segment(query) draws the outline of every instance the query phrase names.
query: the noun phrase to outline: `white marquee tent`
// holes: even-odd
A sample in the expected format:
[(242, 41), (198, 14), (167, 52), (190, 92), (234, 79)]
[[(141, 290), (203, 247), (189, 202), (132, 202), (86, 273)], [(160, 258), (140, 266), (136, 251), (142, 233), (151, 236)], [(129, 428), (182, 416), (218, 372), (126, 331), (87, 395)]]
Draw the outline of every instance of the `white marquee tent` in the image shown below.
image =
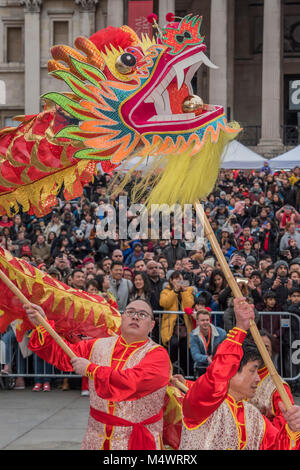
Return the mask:
[(240, 143), (234, 139), (227, 147), (224, 151), (222, 158), (221, 169), (260, 169), (264, 166), (265, 159), (256, 153)]
[(269, 161), (269, 165), (272, 170), (288, 169), (292, 169), (296, 166), (300, 166), (300, 145), (285, 153), (274, 158)]

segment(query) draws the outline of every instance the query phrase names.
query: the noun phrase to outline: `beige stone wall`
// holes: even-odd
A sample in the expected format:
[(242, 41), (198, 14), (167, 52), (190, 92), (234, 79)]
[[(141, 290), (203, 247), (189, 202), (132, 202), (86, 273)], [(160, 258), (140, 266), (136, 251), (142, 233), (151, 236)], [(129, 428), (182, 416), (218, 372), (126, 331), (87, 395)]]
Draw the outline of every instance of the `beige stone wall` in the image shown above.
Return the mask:
[(18, 6), (16, 1), (12, 2), (2, 0), (0, 4), (0, 79), (5, 83), (6, 97), (6, 102), (0, 105), (0, 125), (2, 125), (1, 115), (6, 109), (10, 112), (4, 114), (10, 114), (11, 109), (16, 108), (24, 108), (24, 63), (6, 63), (5, 57), (6, 57), (6, 26), (22, 25), (24, 21), (24, 10)]
[[(231, 109), (231, 117), (239, 121), (244, 125), (261, 125), (262, 119), (262, 104), (263, 100), (262, 91), (263, 53), (255, 53), (255, 49), (259, 44), (259, 28), (263, 21), (264, 9), (264, 2), (248, 0), (227, 0), (228, 9), (227, 14), (227, 55), (226, 59), (227, 75), (227, 90), (226, 103)], [(50, 50), (52, 38), (52, 23), (56, 20), (70, 21), (70, 29), (69, 41), (71, 46), (75, 37), (89, 31), (92, 33), (107, 26), (109, 18), (118, 25), (123, 14), (117, 6), (121, 5), (122, 0), (99, 0), (93, 11), (87, 12), (73, 0), (43, 0), (40, 10), (40, 45), (34, 43), (28, 47), (40, 47), (40, 81), (38, 91), (41, 95), (52, 90), (62, 91), (66, 89), (65, 85), (47, 74), (47, 62), (50, 57)], [(24, 9), (19, 0), (0, 0), (0, 80), (5, 83), (6, 91), (6, 103), (0, 103), (0, 125), (2, 125), (1, 118), (5, 110), (24, 109), (25, 81), (25, 64), (5, 64), (6, 49), (5, 32), (7, 25), (20, 24), (24, 23)], [(176, 12), (182, 16), (188, 13), (201, 14), (203, 18), (201, 32), (205, 37), (205, 41), (207, 45), (207, 54), (210, 58), (211, 33), (218, 34), (218, 25), (211, 25), (211, 0), (175, 0)], [(300, 74), (300, 52), (289, 56), (283, 53), (281, 59), (281, 85), (280, 124), (284, 124), (283, 78), (285, 74), (293, 75)], [(197, 93), (208, 103), (210, 99), (210, 77), (214, 77), (214, 71), (210, 72), (203, 64), (197, 75)], [(300, 6), (289, 2), (282, 1), (282, 24), (284, 15), (296, 18), (300, 16)], [(169, 0), (164, 0), (167, 5), (172, 4)], [(30, 77), (27, 73), (27, 84)], [(30, 73), (35, 74), (34, 69)]]

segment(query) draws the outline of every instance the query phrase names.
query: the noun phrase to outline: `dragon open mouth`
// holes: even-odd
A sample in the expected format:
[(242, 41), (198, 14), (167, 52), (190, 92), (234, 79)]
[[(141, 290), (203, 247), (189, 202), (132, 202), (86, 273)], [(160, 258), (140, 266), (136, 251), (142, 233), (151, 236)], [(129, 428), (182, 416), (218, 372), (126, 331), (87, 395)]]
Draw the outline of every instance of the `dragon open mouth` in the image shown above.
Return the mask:
[(184, 112), (182, 106), (183, 102), (189, 95), (193, 95), (192, 79), (202, 63), (211, 68), (217, 68), (208, 58), (204, 53), (205, 46), (200, 47), (198, 46), (191, 49), (186, 53), (183, 53), (176, 57), (169, 57), (165, 62), (166, 65), (161, 67), (160, 61), (150, 80), (133, 99), (129, 99), (125, 105), (122, 111), (123, 116), (128, 116), (129, 121), (128, 123), (140, 132), (146, 132), (148, 128), (152, 132), (158, 124), (160, 129), (165, 126), (174, 127), (174, 131), (189, 129), (192, 122), (195, 127), (199, 127), (209, 119), (214, 118), (223, 113), (222, 106), (204, 105), (201, 109), (194, 112)]

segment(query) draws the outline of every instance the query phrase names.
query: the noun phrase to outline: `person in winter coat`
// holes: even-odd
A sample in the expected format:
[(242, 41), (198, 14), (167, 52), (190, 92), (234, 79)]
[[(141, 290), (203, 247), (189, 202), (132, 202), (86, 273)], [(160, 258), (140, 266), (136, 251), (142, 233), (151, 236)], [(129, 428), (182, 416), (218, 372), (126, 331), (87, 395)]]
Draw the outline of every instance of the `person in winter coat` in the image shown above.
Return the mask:
[(32, 256), (43, 261), (47, 261), (49, 259), (50, 255), (50, 246), (46, 243), (44, 235), (40, 234), (39, 236), (38, 234), (37, 241), (32, 246)]
[(135, 267), (134, 266), (134, 264), (137, 260), (141, 260), (144, 259), (143, 245), (142, 244), (140, 241), (136, 241), (132, 243), (133, 252), (129, 254), (127, 258), (125, 260), (125, 265), (131, 268)]
[(270, 221), (268, 221), (264, 223), (260, 229), (259, 234), (259, 240), (261, 243), (261, 248), (263, 252), (270, 255), (274, 263), (275, 260), (276, 262), (277, 249), (277, 245), (278, 233), (276, 229), (276, 226)]
[(287, 262), (280, 260), (275, 263), (274, 268), (275, 268), (273, 277), (269, 279), (265, 279), (263, 286), (263, 293), (268, 290), (272, 290), (276, 295), (276, 302), (282, 306), (286, 303), (288, 296), (289, 289), (293, 288), (293, 281), (288, 278), (288, 273), (289, 267)]
[[(178, 271), (174, 271), (169, 278), (169, 283), (167, 287), (163, 289), (160, 295), (160, 304), (164, 311), (175, 311), (173, 312), (183, 311), (187, 307), (193, 308), (194, 304), (194, 297), (193, 292), (194, 288), (192, 286), (188, 287), (184, 287), (184, 282), (182, 274)], [(162, 343), (166, 346), (170, 340), (173, 334), (175, 325), (177, 318), (177, 314), (162, 314), (161, 335)], [(189, 336), (193, 325), (192, 320), (188, 315), (184, 315), (184, 320)]]
[(172, 269), (174, 267), (175, 263), (178, 259), (180, 260), (185, 257), (187, 257), (187, 254), (185, 249), (178, 244), (178, 240), (176, 239), (172, 239), (170, 245), (168, 246), (163, 250), (163, 254), (166, 258), (168, 262), (168, 269)]
[(197, 327), (190, 333), (190, 345), (191, 353), (194, 363), (194, 370), (202, 367), (204, 373), (206, 369), (211, 362), (217, 347), (226, 337), (226, 331), (219, 327), (214, 326), (211, 322), (211, 315), (209, 311), (204, 308), (202, 308), (197, 311), (196, 318)]
[[(227, 333), (235, 327), (235, 317), (233, 303), (233, 297), (231, 297), (228, 301), (228, 307), (224, 312), (224, 328)], [(254, 318), (255, 322), (258, 326), (260, 318), (259, 313), (254, 307), (255, 319)], [(250, 297), (246, 297), (246, 301), (250, 304), (253, 304), (253, 299)]]

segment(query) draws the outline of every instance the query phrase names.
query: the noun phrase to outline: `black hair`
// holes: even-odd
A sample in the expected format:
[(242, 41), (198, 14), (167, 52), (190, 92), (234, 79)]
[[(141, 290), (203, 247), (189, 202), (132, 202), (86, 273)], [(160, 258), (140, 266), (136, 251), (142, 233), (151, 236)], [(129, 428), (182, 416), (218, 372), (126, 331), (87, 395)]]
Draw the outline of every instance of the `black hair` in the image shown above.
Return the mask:
[(239, 373), (247, 363), (258, 360), (262, 362), (262, 358), (260, 354), (258, 349), (255, 344), (254, 341), (249, 338), (244, 341), (242, 345), (243, 352), (243, 356), (240, 363), (238, 371)]
[(208, 285), (208, 289), (210, 292), (214, 292), (215, 290), (215, 276), (217, 276), (217, 275), (221, 277), (223, 281), (222, 280), (222, 285), (221, 289), (225, 289), (223, 288), (227, 287), (227, 281), (225, 276), (222, 270), (217, 268), (212, 271)]
[(135, 267), (136, 263), (137, 263), (141, 261), (143, 261), (145, 263), (144, 259), (140, 259), (136, 260), (133, 264)]
[(85, 291), (87, 291), (89, 286), (91, 286), (96, 287), (98, 291), (100, 291), (99, 286), (98, 280), (95, 278), (88, 280), (86, 284)]
[(132, 291), (132, 295), (137, 294), (137, 290), (135, 286), (134, 280), (137, 275), (141, 276), (144, 282), (144, 284), (143, 291), (146, 297), (150, 298), (152, 290), (152, 287), (148, 276), (147, 273), (142, 271), (143, 272), (134, 272), (133, 286)]
[(271, 269), (275, 269), (274, 264), (270, 264), (272, 265), (267, 266), (266, 271), (268, 274)]
[(298, 287), (293, 287), (288, 291), (288, 295), (293, 295), (291, 294), (298, 292), (296, 293), (300, 293), (300, 286)]
[(78, 272), (85, 274), (84, 273), (82, 270), (83, 269), (77, 268), (73, 270), (72, 273), (72, 277), (74, 277), (74, 274)]
[(122, 268), (124, 267), (124, 263), (123, 263), (120, 261), (116, 261), (112, 262), (111, 266), (111, 270), (112, 270), (114, 266), (122, 266)]
[(269, 290), (265, 292), (263, 296), (263, 300), (264, 300), (268, 298), (276, 298), (276, 293), (273, 291)]
[(212, 296), (208, 291), (204, 291), (196, 298), (195, 303), (195, 304), (199, 305), (203, 305), (206, 307), (210, 306), (212, 298)]
[(98, 285), (99, 289), (99, 291), (103, 292), (103, 285), (104, 279), (106, 275), (103, 275), (99, 274), (95, 276), (95, 279)]
[(182, 277), (182, 273), (179, 271), (173, 271), (169, 277), (168, 282), (169, 280), (169, 284), (171, 279), (171, 281), (174, 279), (178, 279), (181, 275)]

